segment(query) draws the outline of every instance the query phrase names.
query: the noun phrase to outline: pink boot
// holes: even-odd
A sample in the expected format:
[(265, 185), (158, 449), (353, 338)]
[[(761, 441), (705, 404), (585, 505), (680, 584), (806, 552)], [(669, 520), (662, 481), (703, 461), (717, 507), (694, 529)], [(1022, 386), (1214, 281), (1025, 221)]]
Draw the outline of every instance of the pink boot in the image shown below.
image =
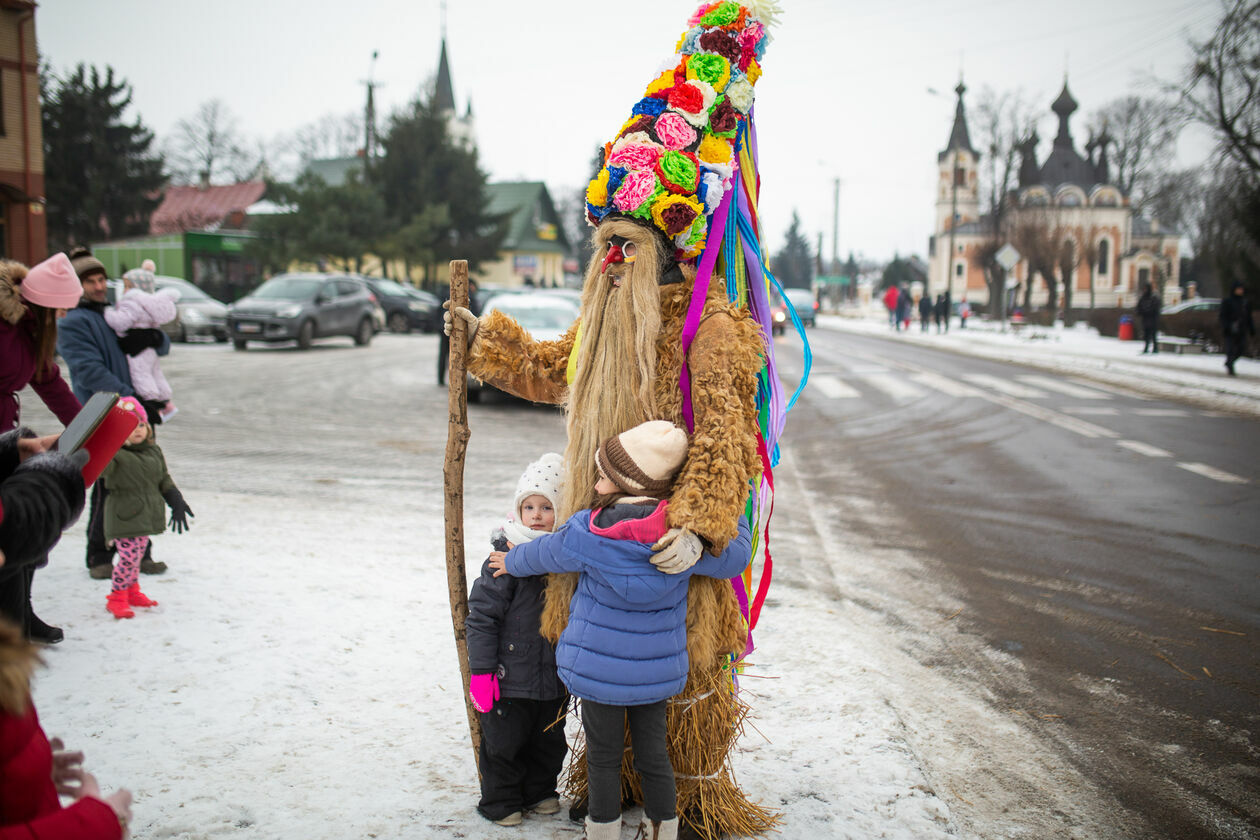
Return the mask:
[(127, 598), (129, 605), (135, 607), (150, 607), (157, 606), (158, 602), (150, 598), (140, 591), (138, 583), (134, 583), (126, 590)]
[(129, 618), (134, 617), (134, 612), (129, 605), (128, 600), (128, 590), (115, 590), (110, 592), (107, 598), (107, 610), (118, 619)]

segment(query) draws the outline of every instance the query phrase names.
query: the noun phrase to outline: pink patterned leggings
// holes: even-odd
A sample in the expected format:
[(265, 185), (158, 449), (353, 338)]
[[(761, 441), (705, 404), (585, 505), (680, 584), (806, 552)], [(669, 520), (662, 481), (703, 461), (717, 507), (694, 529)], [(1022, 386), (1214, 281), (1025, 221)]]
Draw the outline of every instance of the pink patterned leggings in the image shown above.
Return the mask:
[(114, 541), (117, 554), (112, 576), (112, 587), (114, 591), (125, 590), (137, 582), (139, 571), (139, 566), (149, 542), (149, 537), (144, 536), (129, 538), (119, 538)]

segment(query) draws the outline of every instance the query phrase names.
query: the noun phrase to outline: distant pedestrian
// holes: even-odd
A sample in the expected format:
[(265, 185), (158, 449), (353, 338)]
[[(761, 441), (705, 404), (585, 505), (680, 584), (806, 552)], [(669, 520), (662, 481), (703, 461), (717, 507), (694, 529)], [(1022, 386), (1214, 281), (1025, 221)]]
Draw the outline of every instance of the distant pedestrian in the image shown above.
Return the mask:
[[(481, 797), (476, 809), (483, 817), (505, 827), (519, 824), (527, 811), (543, 815), (557, 814), (560, 808), (556, 786), (567, 750), (564, 720), (569, 695), (558, 674), (554, 644), (542, 637), (540, 628), (547, 577), (543, 575), (515, 577), (495, 574), (487, 559), (469, 597), (466, 633), (470, 673), (469, 694), (480, 716), (482, 734), (479, 751)], [(554, 531), (563, 482), (563, 459), (558, 453), (547, 453), (528, 466), (518, 481), (512, 515), (490, 535), (494, 551), (503, 552)]]
[(118, 559), (112, 571), (112, 589), (107, 599), (107, 610), (118, 619), (135, 617), (131, 607), (149, 607), (158, 605), (140, 590), (138, 582), (139, 565), (152, 536), (164, 532), (166, 525), (166, 506), (171, 507), (170, 523), (177, 534), (189, 528), (188, 517), (193, 514), (169, 474), (164, 456), (153, 437), (145, 410), (136, 397), (123, 397), (117, 404), (140, 421), (124, 445), (106, 467), (101, 477), (108, 491), (104, 512), (105, 540), (116, 548)]
[(959, 308), (960, 322), (960, 329), (966, 329), (967, 321), (971, 313), (971, 308), (969, 303), (965, 297), (960, 302)]
[(911, 322), (913, 311), (913, 302), (909, 290), (903, 287), (899, 289), (896, 307), (898, 330), (903, 329), (908, 330)]
[(1136, 311), (1143, 330), (1144, 347), (1141, 354), (1158, 353), (1158, 331), (1162, 302), (1160, 297), (1155, 293), (1151, 284), (1145, 284), (1141, 295), (1136, 304)]
[(1246, 298), (1244, 284), (1240, 281), (1236, 281), (1233, 285), (1229, 296), (1222, 301), (1219, 312), (1219, 319), (1222, 329), (1226, 355), (1225, 365), (1230, 376), (1236, 376), (1234, 367), (1236, 360), (1247, 353), (1248, 338), (1256, 333), (1249, 302)]
[(942, 294), (942, 300), (938, 302), (939, 318), (944, 331), (948, 334), (952, 312), (952, 292), (948, 289)]
[(921, 325), (921, 332), (925, 333), (929, 332), (929, 327), (931, 322), (934, 309), (930, 295), (925, 293), (919, 300), (919, 313)]
[(883, 302), (888, 311), (890, 327), (894, 329), (898, 329), (899, 319), (898, 314), (899, 290), (895, 285), (889, 285), (883, 296)]
[(935, 303), (932, 307), (932, 313), (938, 335), (942, 332), (942, 321), (944, 317), (945, 304), (944, 303), (945, 297), (943, 293), (937, 295)]

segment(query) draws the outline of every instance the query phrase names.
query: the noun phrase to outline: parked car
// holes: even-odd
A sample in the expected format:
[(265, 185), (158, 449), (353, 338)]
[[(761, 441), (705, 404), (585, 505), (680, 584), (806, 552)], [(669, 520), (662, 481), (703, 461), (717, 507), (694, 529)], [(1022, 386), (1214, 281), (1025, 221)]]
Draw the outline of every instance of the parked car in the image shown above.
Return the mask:
[(1161, 316), (1172, 315), (1188, 311), (1204, 311), (1219, 312), (1221, 302), (1219, 298), (1196, 297), (1162, 309)]
[(292, 273), (278, 275), (268, 280), (252, 292), (229, 306), (228, 329), (235, 348), (243, 351), (249, 341), (275, 342), (296, 341), (301, 350), (309, 349), (314, 339), (332, 336), (352, 337), (356, 345), (367, 346), (385, 318), (375, 296), (363, 281), (353, 276), (316, 273)]
[(783, 335), (790, 320), (787, 307), (790, 303), (802, 324), (807, 327), (816, 327), (816, 315), (818, 303), (812, 291), (808, 289), (798, 288), (789, 288), (784, 290), (786, 301), (776, 293), (772, 294), (770, 301), (773, 335)]
[[(559, 295), (537, 294), (503, 293), (486, 298), (482, 311), (483, 315), (493, 311), (499, 311), (515, 319), (536, 341), (553, 341), (561, 338), (579, 317), (579, 307), (571, 298)], [(469, 400), (476, 401), (486, 393), (498, 390), (481, 382), (470, 375), (468, 379)]]
[(1174, 336), (1188, 339), (1205, 349), (1212, 350), (1223, 346), (1224, 340), (1219, 321), (1220, 298), (1211, 298), (1197, 297), (1162, 310), (1160, 320), (1160, 332), (1166, 336)]
[(407, 333), (412, 331), (433, 332), (441, 327), (441, 305), (435, 296), (390, 279), (363, 277), (362, 279), (376, 296), (384, 312), (386, 328), (395, 333)]
[(179, 278), (159, 275), (155, 277), (156, 289), (175, 288), (180, 295), (176, 303), (177, 309), (176, 319), (163, 325), (162, 329), (175, 341), (187, 342), (194, 338), (211, 338), (219, 342), (226, 342), (228, 338), (226, 321), (228, 309), (226, 305), (210, 296), (194, 284)]

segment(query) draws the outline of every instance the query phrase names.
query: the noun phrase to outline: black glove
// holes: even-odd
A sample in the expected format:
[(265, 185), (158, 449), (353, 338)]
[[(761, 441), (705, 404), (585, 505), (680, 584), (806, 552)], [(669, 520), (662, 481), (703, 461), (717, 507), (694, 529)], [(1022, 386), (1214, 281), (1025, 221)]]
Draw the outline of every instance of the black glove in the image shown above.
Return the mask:
[(163, 332), (156, 328), (134, 328), (126, 331), (124, 335), (118, 338), (119, 347), (128, 355), (135, 356), (147, 349), (160, 347), (163, 340)]
[(162, 424), (161, 410), (166, 407), (166, 402), (159, 400), (152, 400), (139, 397), (136, 397), (144, 409), (147, 416), (149, 425), (154, 426)]
[(187, 517), (193, 517), (194, 513), (184, 500), (179, 490), (173, 487), (162, 494), (171, 510), (171, 517), (168, 523), (176, 534), (182, 533), (190, 528)]

